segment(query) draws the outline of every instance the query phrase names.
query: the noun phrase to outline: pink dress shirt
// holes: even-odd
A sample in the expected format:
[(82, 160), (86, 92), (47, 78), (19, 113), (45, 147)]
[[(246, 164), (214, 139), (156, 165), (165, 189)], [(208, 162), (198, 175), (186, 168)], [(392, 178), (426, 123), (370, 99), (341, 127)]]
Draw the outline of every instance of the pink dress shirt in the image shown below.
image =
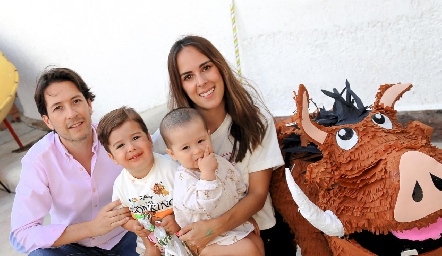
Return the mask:
[[(16, 250), (23, 253), (32, 251), (39, 248), (49, 248), (61, 235), (68, 225), (92, 220), (104, 206), (111, 202), (114, 179), (121, 173), (122, 167), (114, 163), (108, 156), (104, 148), (98, 141), (96, 130), (96, 124), (93, 124), (93, 145), (92, 150), (94, 154), (91, 160), (91, 176), (83, 167), (66, 149), (60, 141), (58, 134), (52, 131), (30, 148), (22, 160), (22, 170), (19, 183), (17, 187), (11, 215), (11, 225), (10, 242)], [(78, 241), (79, 244), (90, 247), (98, 247), (109, 250), (120, 241), (126, 232), (123, 228), (119, 227), (104, 235), (85, 239)], [(42, 225), (44, 217), (49, 213), (51, 217), (51, 225)]]

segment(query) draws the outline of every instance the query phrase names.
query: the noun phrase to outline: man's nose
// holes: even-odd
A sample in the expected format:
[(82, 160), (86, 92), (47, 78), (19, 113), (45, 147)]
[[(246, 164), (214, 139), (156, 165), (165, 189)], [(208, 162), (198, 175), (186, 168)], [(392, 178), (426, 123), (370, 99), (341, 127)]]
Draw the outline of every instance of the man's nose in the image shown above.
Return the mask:
[(68, 107), (66, 108), (68, 113), (68, 117), (71, 118), (75, 117), (78, 113), (75, 109), (71, 107)]

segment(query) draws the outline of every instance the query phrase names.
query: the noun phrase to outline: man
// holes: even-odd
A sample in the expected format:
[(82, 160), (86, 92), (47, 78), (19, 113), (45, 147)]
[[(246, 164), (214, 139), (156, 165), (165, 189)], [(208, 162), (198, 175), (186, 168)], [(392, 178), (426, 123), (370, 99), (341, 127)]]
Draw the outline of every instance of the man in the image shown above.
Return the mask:
[[(22, 170), (12, 210), (10, 242), (18, 252), (31, 252), (30, 255), (139, 255), (135, 252), (136, 244), (136, 234), (127, 232), (120, 226), (129, 220), (130, 213), (127, 208), (119, 209), (120, 201), (111, 202), (113, 182), (122, 169), (111, 160), (97, 138), (96, 125), (91, 122), (92, 104), (95, 96), (77, 73), (67, 68), (54, 68), (42, 74), (38, 81), (34, 97), (38, 110), (47, 126), (53, 131), (36, 143), (22, 159)], [(51, 224), (42, 226), (43, 219), (50, 212)]]

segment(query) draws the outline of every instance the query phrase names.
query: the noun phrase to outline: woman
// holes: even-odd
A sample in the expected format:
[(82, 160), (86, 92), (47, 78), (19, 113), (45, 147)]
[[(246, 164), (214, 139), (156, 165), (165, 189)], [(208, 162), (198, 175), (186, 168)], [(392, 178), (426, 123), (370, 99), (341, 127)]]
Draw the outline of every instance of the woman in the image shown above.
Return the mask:
[[(192, 107), (200, 112), (211, 134), (214, 152), (229, 160), (241, 174), (248, 188), (247, 195), (230, 210), (218, 218), (193, 223), (185, 227), (180, 231), (181, 239), (192, 245), (203, 248), (215, 237), (238, 226), (253, 217), (259, 226), (266, 248), (266, 255), (272, 255), (271, 251), (276, 252), (274, 246), (283, 251), (290, 253), (283, 245), (272, 245), (268, 242), (279, 242), (284, 239), (294, 252), (293, 246), (290, 242), (290, 233), (273, 232), (276, 221), (269, 193), (269, 185), (273, 169), (284, 164), (277, 141), (273, 118), (260, 98), (257, 91), (243, 79), (239, 80), (219, 51), (206, 39), (197, 36), (186, 36), (172, 45), (168, 58), (168, 68), (170, 80), (170, 86), (169, 109), (180, 107)], [(158, 152), (165, 152), (165, 146), (157, 131), (155, 138), (154, 150)]]

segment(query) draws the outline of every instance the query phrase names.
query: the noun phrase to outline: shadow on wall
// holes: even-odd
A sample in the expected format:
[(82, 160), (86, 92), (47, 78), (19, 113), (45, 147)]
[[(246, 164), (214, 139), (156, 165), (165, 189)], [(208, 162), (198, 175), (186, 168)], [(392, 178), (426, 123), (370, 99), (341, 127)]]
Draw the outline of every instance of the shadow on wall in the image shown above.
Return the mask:
[[(3, 38), (0, 41), (0, 51), (2, 51), (4, 55), (15, 67), (19, 74), (19, 84), (17, 90), (17, 95), (21, 102), (17, 103), (16, 104), (22, 116), (26, 113), (27, 116), (32, 116), (35, 118), (39, 116), (34, 103), (34, 95), (36, 80), (41, 71), (41, 67), (38, 69), (38, 62), (35, 61), (35, 52), (30, 52), (33, 50), (20, 48), (20, 44), (16, 42), (13, 42), (13, 38)], [(29, 125), (33, 124), (33, 120), (23, 120)], [(33, 103), (31, 105), (27, 102)], [(40, 128), (38, 125), (36, 128)]]

